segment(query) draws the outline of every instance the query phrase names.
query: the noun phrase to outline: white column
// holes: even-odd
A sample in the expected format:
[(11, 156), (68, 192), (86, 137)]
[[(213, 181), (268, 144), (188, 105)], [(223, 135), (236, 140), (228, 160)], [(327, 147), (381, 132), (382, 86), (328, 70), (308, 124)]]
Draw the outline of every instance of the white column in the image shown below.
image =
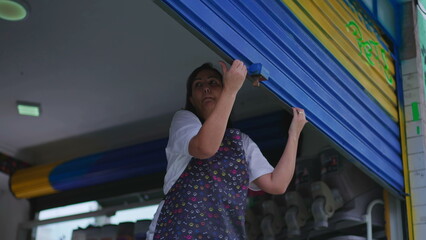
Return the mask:
[(412, 206), (414, 230), (414, 239), (422, 239), (426, 234), (426, 156), (426, 143), (425, 139), (426, 119), (426, 107), (424, 90), (425, 86), (423, 79), (424, 74), (418, 59), (415, 58), (402, 61), (402, 67), (405, 113), (408, 160), (410, 179), (410, 183), (412, 202)]

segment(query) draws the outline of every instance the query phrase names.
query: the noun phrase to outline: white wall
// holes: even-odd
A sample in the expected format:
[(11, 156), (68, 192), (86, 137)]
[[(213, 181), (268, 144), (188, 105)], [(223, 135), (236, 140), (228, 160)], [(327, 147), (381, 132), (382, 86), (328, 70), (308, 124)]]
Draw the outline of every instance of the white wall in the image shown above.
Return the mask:
[[(419, 65), (422, 61), (415, 61), (418, 60), (414, 58), (402, 61), (402, 72), (403, 78), (406, 130), (409, 172), (413, 219), (414, 237), (415, 240), (424, 238), (426, 227), (426, 160), (425, 162), (426, 150), (425, 132), (426, 126), (426, 113), (425, 108), (426, 104), (425, 100), (422, 69)], [(419, 109), (420, 119), (413, 120), (413, 103), (417, 103)]]
[(1, 172), (0, 173), (0, 239), (5, 240), (17, 240), (17, 235), (18, 225), (21, 223), (29, 220), (29, 214), (30, 208), (28, 200), (17, 199), (13, 196), (9, 189), (9, 176)]

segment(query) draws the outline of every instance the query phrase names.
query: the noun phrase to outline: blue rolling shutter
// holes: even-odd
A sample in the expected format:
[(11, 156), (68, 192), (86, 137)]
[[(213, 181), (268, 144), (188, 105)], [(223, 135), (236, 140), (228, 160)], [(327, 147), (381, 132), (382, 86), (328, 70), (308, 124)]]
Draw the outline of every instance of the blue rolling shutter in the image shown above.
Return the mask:
[(356, 81), (342, 66), (310, 33), (292, 14), (280, 1), (241, 1), (235, 0), (199, 1), (163, 0), (169, 7), (179, 14), (182, 18), (230, 57), (243, 60), (246, 64), (261, 63), (270, 71), (270, 79), (263, 84), (283, 101), (291, 106), (297, 106), (305, 108), (309, 121), (328, 136), (350, 154), (355, 162), (363, 167), (378, 181), (396, 191), (402, 193), (404, 187), (402, 171), (401, 150), (399, 138), (399, 127), (374, 101), (369, 98)]

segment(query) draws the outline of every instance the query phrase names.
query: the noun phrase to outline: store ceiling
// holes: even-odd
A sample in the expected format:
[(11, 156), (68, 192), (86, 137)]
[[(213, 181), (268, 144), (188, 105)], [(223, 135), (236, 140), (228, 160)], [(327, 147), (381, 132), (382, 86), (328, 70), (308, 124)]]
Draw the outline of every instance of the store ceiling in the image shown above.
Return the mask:
[[(57, 161), (61, 161), (160, 138), (167, 137), (169, 123), (174, 112), (184, 106), (186, 78), (193, 69), (207, 61), (217, 63), (220, 57), (162, 9), (155, 0), (130, 0), (124, 1), (102, 0), (76, 0), (70, 1), (36, 0), (29, 2), (31, 9), (28, 19), (21, 22), (0, 21), (0, 152), (36, 165)], [(238, 119), (273, 111), (280, 108), (275, 98), (262, 88), (254, 88), (248, 80), (240, 92), (233, 116)], [(41, 103), (42, 114), (39, 118), (17, 115), (16, 101), (25, 101)]]

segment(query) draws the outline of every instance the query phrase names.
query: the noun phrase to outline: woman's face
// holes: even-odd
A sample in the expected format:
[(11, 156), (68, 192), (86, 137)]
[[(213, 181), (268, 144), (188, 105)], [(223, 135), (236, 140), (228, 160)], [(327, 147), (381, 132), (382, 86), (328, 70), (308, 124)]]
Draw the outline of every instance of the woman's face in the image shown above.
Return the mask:
[(218, 100), (222, 92), (222, 86), (221, 76), (213, 70), (201, 70), (197, 75), (192, 85), (192, 96), (189, 98), (196, 111), (199, 116), (206, 120), (212, 112), (215, 107)]

